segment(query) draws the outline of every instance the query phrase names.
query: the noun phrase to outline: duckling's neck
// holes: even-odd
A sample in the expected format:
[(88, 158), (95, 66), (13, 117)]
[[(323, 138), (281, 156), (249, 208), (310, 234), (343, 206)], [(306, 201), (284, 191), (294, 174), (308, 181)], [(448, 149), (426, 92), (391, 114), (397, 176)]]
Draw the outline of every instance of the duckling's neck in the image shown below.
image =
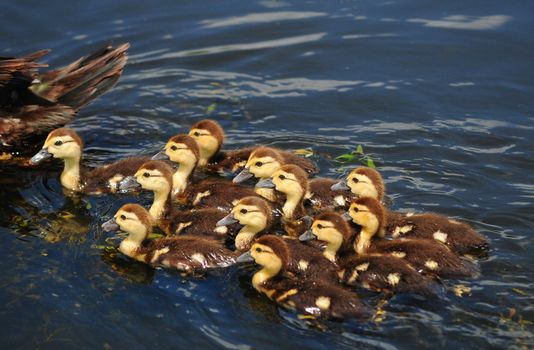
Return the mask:
[(202, 148), (200, 150), (200, 158), (198, 162), (199, 167), (203, 167), (207, 165), (210, 158), (213, 156), (214, 152), (210, 150)]
[(255, 190), (255, 192), (259, 195), (272, 202), (275, 202), (276, 200), (276, 193), (274, 189), (266, 188), (262, 188), (256, 187)]
[(158, 222), (165, 217), (166, 214), (169, 214), (172, 208), (172, 200), (170, 194), (170, 189), (154, 192), (154, 200), (152, 205), (149, 210), (149, 212), (154, 220)]
[(71, 190), (76, 191), (80, 190), (80, 157), (75, 157), (71, 158), (64, 158), (64, 169), (60, 177), (60, 181), (63, 186)]
[(303, 197), (303, 193), (299, 192), (301, 193), (296, 193), (286, 194), (286, 200), (282, 209), (284, 219), (289, 220), (297, 218), (299, 214), (303, 214), (302, 202)]
[(371, 185), (367, 185), (369, 186), (362, 186), (358, 189), (358, 193), (355, 193), (360, 197), (369, 197), (377, 199), (379, 199), (378, 193), (375, 187)]
[(133, 258), (137, 258), (137, 252), (138, 248), (140, 248), (142, 243), (147, 236), (146, 232), (130, 232), (126, 238), (120, 243), (119, 250), (124, 254), (128, 256)]
[(178, 170), (173, 174), (173, 195), (181, 194), (186, 189), (188, 180), (195, 167), (195, 164), (190, 164), (180, 163)]
[(326, 247), (324, 251), (323, 252), (323, 256), (330, 260), (330, 261), (335, 263), (337, 259), (337, 254), (341, 246), (342, 242), (340, 241), (330, 241), (332, 242), (328, 242)]
[(357, 240), (354, 244), (354, 250), (355, 250), (357, 254), (366, 254), (369, 247), (370, 247), (371, 241), (376, 232), (376, 230), (370, 230), (366, 227), (362, 227), (360, 234)]
[(239, 232), (235, 238), (235, 244), (236, 248), (240, 251), (244, 251), (249, 249), (252, 241), (259, 232), (263, 231), (265, 227), (261, 227), (252, 225), (245, 225)]
[(252, 283), (255, 289), (259, 291), (263, 291), (263, 287), (262, 285), (270, 279), (277, 275), (280, 271), (280, 268), (271, 268), (264, 266), (261, 270), (255, 273), (252, 279)]

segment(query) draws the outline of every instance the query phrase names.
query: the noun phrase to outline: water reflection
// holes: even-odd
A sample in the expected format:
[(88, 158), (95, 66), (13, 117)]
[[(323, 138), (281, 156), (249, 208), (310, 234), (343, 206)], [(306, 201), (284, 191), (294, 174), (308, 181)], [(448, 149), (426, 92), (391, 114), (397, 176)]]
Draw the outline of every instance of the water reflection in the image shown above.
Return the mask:
[(407, 22), (418, 23), (423, 23), (424, 26), (429, 27), (433, 27), (449, 29), (476, 30), (493, 30), (502, 26), (513, 19), (512, 17), (507, 15), (497, 15), (477, 17), (476, 16), (452, 15), (443, 18), (439, 20), (422, 19), (416, 18), (408, 19)]

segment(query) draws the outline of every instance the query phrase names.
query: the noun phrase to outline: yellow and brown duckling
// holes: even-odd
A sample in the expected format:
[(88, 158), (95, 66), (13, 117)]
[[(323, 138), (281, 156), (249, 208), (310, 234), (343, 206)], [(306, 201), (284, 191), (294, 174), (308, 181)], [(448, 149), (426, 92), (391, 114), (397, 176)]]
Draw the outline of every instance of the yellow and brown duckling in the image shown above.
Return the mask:
[(209, 208), (192, 211), (178, 211), (174, 209), (172, 198), (172, 185), (173, 169), (163, 161), (151, 160), (141, 165), (133, 176), (128, 178), (121, 182), (120, 189), (127, 189), (140, 187), (154, 193), (154, 198), (151, 206), (149, 212), (153, 220), (162, 230), (168, 234), (184, 234), (197, 235), (220, 239), (226, 239), (226, 231), (222, 228), (216, 228), (216, 222), (228, 213), (215, 208)]
[(385, 188), (383, 179), (380, 173), (373, 168), (365, 167), (357, 167), (350, 172), (344, 179), (335, 183), (331, 188), (332, 190), (339, 191), (349, 192), (358, 197), (372, 197), (382, 202), (384, 199)]
[(56, 128), (61, 127), (73, 119), (78, 110), (113, 87), (120, 77), (127, 59), (127, 51), (129, 44), (125, 43), (116, 47), (106, 46), (87, 56), (82, 57), (65, 67), (45, 72), (36, 71), (49, 65), (36, 62), (51, 50), (42, 50), (21, 58), (7, 57), (0, 57), (0, 151), (1, 159), (8, 159), (12, 156), (26, 155), (36, 151), (36, 146), (40, 145), (45, 136)]
[(129, 257), (139, 261), (153, 265), (174, 268), (184, 272), (192, 272), (221, 267), (226, 267), (234, 264), (236, 260), (236, 254), (225, 248), (222, 244), (206, 238), (186, 235), (176, 236), (154, 240), (146, 240), (153, 226), (151, 214), (139, 204), (126, 204), (119, 209), (113, 218), (102, 225), (105, 231), (116, 231), (120, 229), (129, 235), (120, 243), (119, 251)]
[(173, 175), (173, 191), (174, 199), (181, 204), (188, 205), (198, 208), (215, 207), (227, 210), (232, 209), (232, 202), (240, 199), (246, 196), (255, 195), (254, 189), (232, 183), (230, 181), (218, 178), (208, 178), (196, 183), (190, 183), (190, 180), (199, 161), (200, 153), (199, 147), (192, 137), (183, 134), (171, 137), (162, 151), (155, 155), (153, 158), (158, 159), (168, 159), (178, 164), (178, 168)]
[(281, 209), (284, 229), (289, 236), (297, 237), (308, 228), (309, 222), (301, 219), (307, 216), (307, 212), (304, 203), (308, 189), (308, 176), (306, 172), (296, 165), (290, 164), (281, 167), (273, 173), (271, 177), (266, 179), (260, 180), (255, 187), (275, 189), (283, 194), (285, 198)]
[(355, 255), (352, 246), (354, 238), (354, 232), (350, 226), (339, 213), (332, 212), (325, 212), (315, 218), (310, 230), (300, 236), (300, 240), (305, 241), (316, 239), (327, 243), (323, 253), (324, 257), (339, 267), (338, 275), (341, 282), (350, 286), (361, 286), (367, 289), (383, 292), (390, 292), (413, 293), (429, 295), (434, 293), (436, 285), (431, 278), (421, 275), (406, 261), (393, 255), (371, 254)]
[[(363, 217), (368, 218), (369, 229), (361, 232), (360, 241), (357, 251), (365, 250), (365, 245), (368, 245), (372, 236), (396, 238), (416, 238), (432, 240), (444, 244), (457, 254), (463, 254), (482, 249), (486, 249), (488, 244), (486, 240), (483, 236), (468, 225), (448, 218), (444, 216), (430, 213), (418, 214), (403, 214), (387, 212), (382, 203), (373, 198), (365, 197), (353, 201), (347, 213), (355, 224), (360, 225), (357, 221), (361, 221)], [(374, 226), (370, 226), (371, 222)]]
[(75, 131), (67, 128), (60, 128), (50, 132), (41, 150), (31, 158), (31, 163), (36, 165), (49, 158), (56, 158), (64, 160), (64, 168), (60, 176), (60, 181), (63, 187), (73, 191), (99, 194), (100, 193), (115, 192), (119, 190), (119, 182), (135, 173), (141, 164), (150, 159), (149, 157), (131, 157), (91, 170), (87, 170), (82, 167), (81, 162), (83, 150), (83, 141)]
[(237, 223), (243, 226), (236, 235), (235, 240), (235, 248), (239, 251), (248, 251), (254, 239), (263, 234), (273, 225), (273, 217), (272, 213), (273, 209), (270, 203), (261, 197), (253, 196), (249, 196), (241, 199), (236, 203), (229, 214), (217, 222), (217, 226), (225, 227)]
[(299, 313), (316, 317), (341, 319), (350, 318), (369, 318), (369, 311), (355, 293), (340, 286), (332, 283), (312, 278), (288, 277), (287, 270), (292, 259), (290, 250), (283, 238), (271, 235), (261, 237), (254, 242), (250, 250), (238, 257), (237, 262), (254, 262), (261, 266), (261, 270), (255, 273), (252, 279), (252, 284), (256, 290), (264, 294), (281, 306), (295, 311)]
[(249, 156), (253, 148), (248, 148), (226, 151), (221, 151), (225, 136), (224, 131), (220, 124), (214, 120), (209, 119), (205, 119), (193, 125), (190, 129), (189, 136), (193, 137), (198, 144), (200, 152), (200, 157), (198, 162), (198, 166), (214, 172), (223, 172), (228, 171), (235, 172), (242, 168)]
[[(405, 260), (417, 270), (422, 273), (433, 274), (443, 277), (474, 277), (477, 272), (475, 265), (466, 259), (459, 257), (441, 241), (434, 239), (432, 229), (425, 235), (425, 229), (430, 226), (423, 225), (419, 227), (414, 224), (410, 231), (414, 233), (406, 238), (388, 240), (382, 239), (372, 239), (381, 232), (383, 233), (388, 219), (382, 204), (374, 198), (364, 197), (353, 201), (348, 213), (354, 223), (361, 227), (359, 235), (354, 242), (354, 249), (357, 254), (366, 254), (375, 253), (388, 254)], [(462, 233), (456, 232), (452, 235), (451, 240)]]

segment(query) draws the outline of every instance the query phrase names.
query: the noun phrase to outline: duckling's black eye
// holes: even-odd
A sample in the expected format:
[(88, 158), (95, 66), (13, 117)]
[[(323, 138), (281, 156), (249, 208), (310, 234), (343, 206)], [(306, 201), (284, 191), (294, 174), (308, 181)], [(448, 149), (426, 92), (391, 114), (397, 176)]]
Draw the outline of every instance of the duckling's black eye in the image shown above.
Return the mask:
[(260, 161), (259, 161), (255, 163), (255, 166), (260, 167), (264, 164)]
[(244, 208), (240, 210), (240, 213), (243, 214), (247, 214), (248, 212), (248, 210)]
[(200, 132), (197, 131), (192, 134), (196, 137), (199, 137), (200, 136)]
[(354, 178), (351, 180), (355, 183), (358, 183), (359, 182), (358, 178)]
[(126, 219), (125, 215), (121, 215), (120, 218), (122, 220), (126, 220)]
[(55, 146), (60, 146), (64, 143), (60, 140), (56, 141), (55, 144), (54, 142)]
[(360, 210), (356, 207), (354, 207), (353, 210), (354, 213), (358, 213), (359, 211)]
[(283, 175), (279, 175), (278, 177), (280, 180), (284, 180), (287, 178)]
[(256, 252), (261, 253), (262, 251), (262, 249), (258, 247), (255, 249)]
[(151, 176), (150, 175), (148, 172), (144, 172), (146, 173), (143, 173), (143, 177), (147, 178)]
[(176, 151), (178, 149), (177, 146), (174, 145), (170, 147), (171, 150)]
[(324, 226), (322, 224), (318, 224), (317, 227), (319, 229), (323, 229)]

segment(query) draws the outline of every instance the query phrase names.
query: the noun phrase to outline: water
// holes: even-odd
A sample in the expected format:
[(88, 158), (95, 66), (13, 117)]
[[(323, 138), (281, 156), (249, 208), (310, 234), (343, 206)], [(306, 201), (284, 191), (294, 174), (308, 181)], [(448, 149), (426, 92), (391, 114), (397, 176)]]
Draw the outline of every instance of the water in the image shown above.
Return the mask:
[(129, 62), (117, 87), (83, 110), (70, 126), (80, 132), (87, 146), (86, 161), (93, 166), (128, 155), (158, 150), (166, 139), (210, 113), (227, 129), (227, 148), (256, 144), (269, 144), (287, 148), (312, 148), (324, 176), (336, 176), (357, 164), (341, 166), (331, 158), (362, 145), (386, 179), (393, 210), (435, 211), (467, 221), (488, 237), (491, 247), (488, 257), (480, 261), (481, 278), (446, 282), (448, 286), (462, 284), (472, 289), (472, 295), (459, 298), (450, 293), (441, 298), (427, 301), (397, 296), (384, 306), (385, 316), (381, 323), (344, 322), (310, 325), (277, 307), (251, 289), (249, 268), (232, 268), (201, 278), (183, 277), (173, 271), (155, 270), (117, 256), (99, 225), (122, 204), (131, 201), (147, 202), (147, 197), (65, 197), (57, 180), (59, 165), (33, 170), (1, 170), (0, 267), (4, 272), (0, 278), (0, 338), (5, 348), (191, 348), (287, 349), (296, 348), (531, 348), (533, 344), (533, 199), (533, 89), (534, 23), (531, 18), (532, 5), (526, 1), (449, 1), (443, 4), (421, 1), (263, 1), (156, 1), (148, 5), (140, 1), (102, 2), (22, 1), (5, 3), (0, 14), (2, 55), (21, 54), (44, 48), (54, 49), (47, 59), (52, 67), (62, 66), (108, 41), (132, 43)]

